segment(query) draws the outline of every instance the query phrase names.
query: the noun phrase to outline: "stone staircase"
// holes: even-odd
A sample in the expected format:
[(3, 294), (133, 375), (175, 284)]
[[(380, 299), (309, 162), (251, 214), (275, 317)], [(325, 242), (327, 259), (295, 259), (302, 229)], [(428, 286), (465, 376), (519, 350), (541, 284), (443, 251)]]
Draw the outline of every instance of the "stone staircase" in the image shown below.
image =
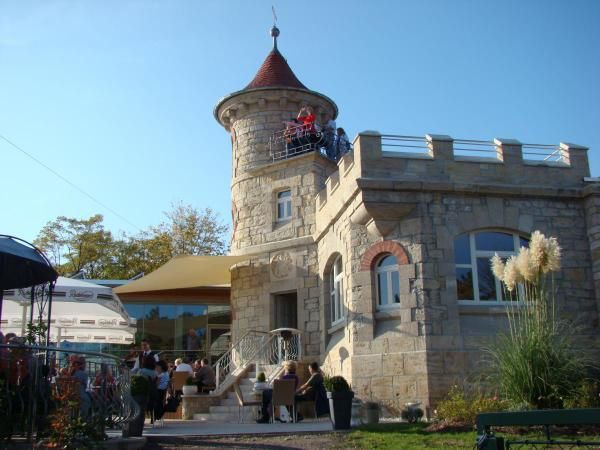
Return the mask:
[[(239, 411), (237, 397), (232, 389), (223, 400), (222, 399), (219, 406), (212, 406), (209, 408), (210, 412), (194, 414), (193, 418), (200, 421), (220, 423), (237, 423)], [(251, 400), (256, 400), (252, 391), (256, 376), (256, 372), (248, 372), (245, 378), (240, 380), (240, 386), (244, 400), (250, 401)], [(244, 407), (242, 410), (242, 421), (245, 423), (253, 422), (256, 418), (258, 408), (250, 407)]]

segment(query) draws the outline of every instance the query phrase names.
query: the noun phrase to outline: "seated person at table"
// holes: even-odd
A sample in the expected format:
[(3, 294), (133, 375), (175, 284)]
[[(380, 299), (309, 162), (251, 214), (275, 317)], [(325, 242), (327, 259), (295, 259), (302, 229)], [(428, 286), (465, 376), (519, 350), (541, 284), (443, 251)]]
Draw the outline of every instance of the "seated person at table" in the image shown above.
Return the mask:
[[(262, 392), (262, 402), (261, 413), (262, 417), (258, 420), (257, 419), (257, 423), (270, 423), (270, 416), (269, 411), (273, 393), (273, 389), (272, 388), (266, 389)], [(297, 365), (295, 361), (287, 361), (284, 365), (284, 374), (278, 378), (283, 380), (288, 379), (293, 379), (295, 382), (295, 387), (297, 390), (299, 380), (296, 374)]]
[(187, 358), (177, 358), (175, 361), (175, 365), (176, 367), (175, 372), (187, 372), (191, 375), (193, 375), (193, 369), (191, 365), (188, 362)]
[[(310, 379), (296, 390), (295, 402), (308, 401), (315, 401), (315, 408), (317, 416), (324, 414), (329, 412), (329, 407), (326, 395), (326, 391), (324, 385), (324, 379), (317, 362), (312, 362), (309, 366)], [(298, 414), (297, 419), (302, 421), (302, 415)]]
[(207, 358), (203, 358), (202, 360), (197, 360), (195, 363), (194, 379), (197, 383), (199, 389), (206, 386), (215, 386), (216, 378), (215, 372), (210, 365)]

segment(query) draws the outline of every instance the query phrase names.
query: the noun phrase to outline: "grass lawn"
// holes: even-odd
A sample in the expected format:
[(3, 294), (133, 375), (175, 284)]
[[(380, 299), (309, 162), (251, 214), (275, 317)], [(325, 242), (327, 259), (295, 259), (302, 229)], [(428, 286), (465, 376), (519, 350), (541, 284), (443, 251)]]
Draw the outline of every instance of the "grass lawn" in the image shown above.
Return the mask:
[[(421, 423), (416, 424), (395, 423), (364, 426), (355, 429), (346, 435), (340, 448), (347, 448), (381, 450), (437, 449), (471, 449), (475, 447), (476, 431), (464, 432), (438, 432), (430, 433), (423, 431), (429, 424)], [(600, 436), (553, 436), (554, 440), (558, 438), (569, 440), (581, 439), (585, 441), (600, 442)], [(538, 434), (533, 433), (526, 436), (516, 436), (498, 432), (498, 436), (515, 439), (544, 439), (542, 432)]]
[(475, 442), (476, 432), (429, 433), (424, 431), (428, 424), (420, 423), (416, 424), (398, 423), (389, 424), (367, 425), (355, 429), (347, 435), (343, 445), (347, 448), (382, 450), (415, 449), (433, 448), (456, 449), (472, 448)]

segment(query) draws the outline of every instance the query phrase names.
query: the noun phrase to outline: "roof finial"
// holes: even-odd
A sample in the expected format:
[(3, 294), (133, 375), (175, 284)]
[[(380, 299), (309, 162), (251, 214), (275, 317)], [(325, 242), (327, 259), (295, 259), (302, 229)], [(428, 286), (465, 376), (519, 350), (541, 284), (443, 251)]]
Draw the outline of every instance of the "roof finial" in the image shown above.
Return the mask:
[(272, 6), (272, 10), (274, 22), (273, 26), (271, 29), (270, 34), (272, 38), (273, 36), (273, 49), (277, 51), (277, 38), (280, 34), (279, 30), (276, 25), (277, 19), (277, 18), (274, 6)]

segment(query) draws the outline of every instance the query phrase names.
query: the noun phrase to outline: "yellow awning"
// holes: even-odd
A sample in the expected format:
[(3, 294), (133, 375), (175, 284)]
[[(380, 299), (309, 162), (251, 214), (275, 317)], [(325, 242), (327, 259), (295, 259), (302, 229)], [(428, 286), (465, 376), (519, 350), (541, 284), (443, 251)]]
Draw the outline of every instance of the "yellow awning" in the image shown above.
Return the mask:
[(249, 259), (249, 256), (201, 256), (181, 255), (173, 258), (165, 264), (149, 274), (137, 280), (112, 290), (118, 294), (177, 289), (209, 287), (229, 287), (231, 283), (230, 274), (230, 267), (241, 261)]

